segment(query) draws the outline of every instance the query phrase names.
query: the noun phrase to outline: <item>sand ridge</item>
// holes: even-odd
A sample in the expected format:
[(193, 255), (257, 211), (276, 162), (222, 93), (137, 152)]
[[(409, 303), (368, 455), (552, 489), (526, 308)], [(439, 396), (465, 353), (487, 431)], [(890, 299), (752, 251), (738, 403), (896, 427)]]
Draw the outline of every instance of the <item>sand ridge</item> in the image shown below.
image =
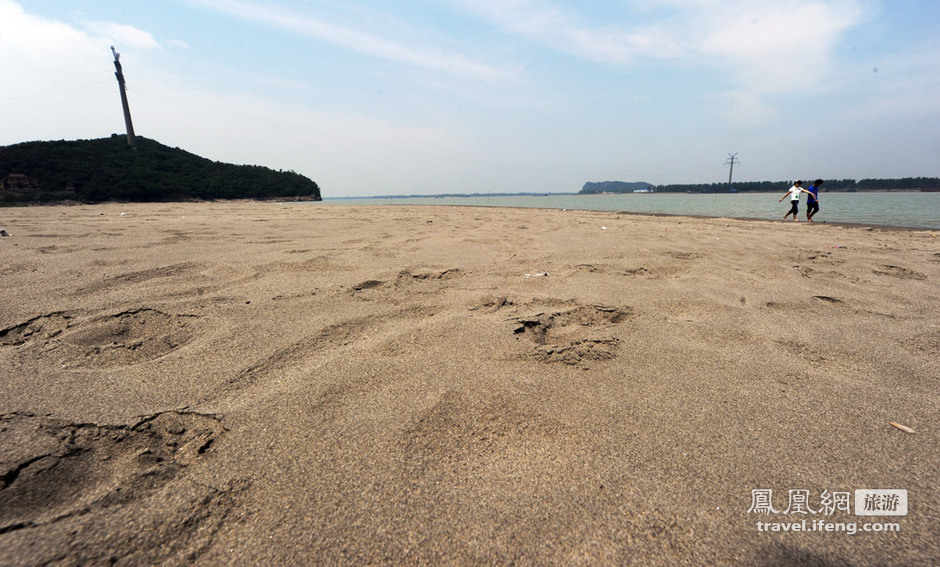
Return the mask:
[[(940, 556), (937, 446), (940, 248), (936, 234), (855, 226), (633, 215), (597, 212), (437, 206), (365, 206), (238, 202), (41, 207), (5, 210), (0, 320), (0, 564), (95, 563), (232, 564), (340, 563), (345, 564), (782, 564), (833, 565), (930, 564)], [(756, 531), (751, 489), (773, 489), (779, 508), (790, 489), (846, 491), (858, 488), (907, 488), (912, 504), (897, 534), (767, 534)]]

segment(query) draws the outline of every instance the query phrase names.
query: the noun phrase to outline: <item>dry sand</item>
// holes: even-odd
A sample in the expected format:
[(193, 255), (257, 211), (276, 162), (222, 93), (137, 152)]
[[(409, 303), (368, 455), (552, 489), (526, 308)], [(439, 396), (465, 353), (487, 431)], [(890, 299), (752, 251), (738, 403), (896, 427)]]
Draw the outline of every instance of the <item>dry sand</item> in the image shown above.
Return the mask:
[[(940, 559), (940, 514), (937, 418), (940, 413), (940, 238), (930, 232), (728, 219), (659, 218), (612, 213), (494, 208), (238, 203), (114, 205), (2, 209), (0, 225), (13, 236), (0, 238), (0, 565), (70, 564), (575, 564), (928, 565)], [(877, 522), (850, 514), (785, 514), (790, 490), (808, 490), (810, 509), (820, 508), (821, 492), (850, 492), (862, 488), (907, 489), (911, 508), (897, 533), (760, 533), (756, 521)], [(776, 515), (751, 514), (752, 490), (772, 489)]]

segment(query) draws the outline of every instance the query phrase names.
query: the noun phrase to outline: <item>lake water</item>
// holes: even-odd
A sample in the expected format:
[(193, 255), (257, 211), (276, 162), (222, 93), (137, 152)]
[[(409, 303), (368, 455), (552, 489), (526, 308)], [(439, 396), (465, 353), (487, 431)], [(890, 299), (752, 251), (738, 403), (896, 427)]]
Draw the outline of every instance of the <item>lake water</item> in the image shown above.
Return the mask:
[[(323, 204), (401, 205), (458, 205), (590, 210), (658, 214), (778, 220), (790, 209), (788, 200), (778, 203), (781, 193), (698, 194), (664, 193), (602, 195), (491, 196), (449, 197), (344, 198), (324, 199)], [(821, 211), (815, 217), (817, 222), (855, 223), (869, 225), (940, 229), (940, 193), (908, 192), (857, 192), (853, 193), (821, 193), (820, 198)], [(805, 219), (806, 197), (800, 203), (800, 221)]]

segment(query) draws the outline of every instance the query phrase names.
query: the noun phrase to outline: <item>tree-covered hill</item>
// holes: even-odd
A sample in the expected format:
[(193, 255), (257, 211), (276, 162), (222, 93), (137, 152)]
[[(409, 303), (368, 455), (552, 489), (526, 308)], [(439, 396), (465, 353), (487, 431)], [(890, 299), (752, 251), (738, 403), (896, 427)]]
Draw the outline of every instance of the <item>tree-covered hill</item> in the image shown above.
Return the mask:
[(128, 145), (124, 136), (114, 135), (108, 138), (88, 140), (27, 142), (0, 147), (0, 203), (47, 202), (70, 200), (92, 203), (106, 201), (151, 202), (188, 200), (301, 198), (315, 200), (321, 200), (319, 187), (313, 180), (294, 172), (275, 171), (267, 167), (220, 163), (137, 136), (137, 147), (133, 148)]

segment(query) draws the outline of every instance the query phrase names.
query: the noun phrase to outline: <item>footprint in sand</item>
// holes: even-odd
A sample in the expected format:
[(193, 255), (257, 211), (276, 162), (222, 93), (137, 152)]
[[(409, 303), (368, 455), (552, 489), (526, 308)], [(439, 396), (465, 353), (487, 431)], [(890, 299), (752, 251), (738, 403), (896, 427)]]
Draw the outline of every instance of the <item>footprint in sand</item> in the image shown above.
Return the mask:
[[(224, 430), (217, 416), (171, 411), (142, 418), (132, 425), (104, 425), (81, 423), (21, 413), (0, 415), (0, 508), (0, 549), (17, 550), (17, 561), (26, 564), (106, 564), (122, 559), (130, 563), (159, 563), (178, 554), (198, 554), (221, 527), (227, 515), (236, 505), (236, 494), (244, 488), (232, 484), (216, 488), (194, 483), (181, 476), (186, 468), (207, 457)], [(48, 545), (34, 545), (35, 541), (45, 541)]]
[(927, 275), (904, 267), (891, 265), (880, 265), (873, 269), (874, 273), (880, 275), (885, 275), (895, 277), (901, 279), (908, 279), (923, 280), (927, 279)]
[(388, 294), (405, 292), (412, 293), (433, 293), (441, 291), (446, 286), (443, 282), (464, 276), (464, 272), (456, 268), (441, 270), (421, 271), (401, 270), (393, 280), (385, 280), (371, 279), (352, 286), (352, 295), (358, 299), (373, 300)]
[(74, 314), (54, 313), (39, 317), (0, 331), (0, 347), (17, 347), (22, 358), (51, 360), (67, 368), (109, 368), (133, 365), (155, 359), (176, 350), (190, 341), (193, 336), (191, 325), (194, 316), (169, 314), (149, 308), (142, 308), (85, 320)]
[(78, 297), (93, 293), (98, 293), (131, 284), (141, 284), (156, 279), (177, 278), (186, 277), (197, 272), (203, 266), (190, 262), (185, 262), (172, 265), (160, 267), (142, 271), (127, 273), (112, 277), (81, 288), (75, 289), (73, 294)]
[(618, 350), (619, 340), (610, 333), (611, 328), (631, 318), (633, 314), (631, 310), (616, 307), (596, 305), (586, 306), (576, 304), (571, 308), (554, 311), (540, 311), (513, 318), (513, 331), (516, 335), (526, 337), (534, 344), (529, 356), (539, 361), (547, 363), (560, 362), (569, 365), (584, 365), (591, 361), (615, 359)]
[(402, 463), (412, 476), (434, 484), (445, 478), (477, 478), (480, 470), (496, 467), (508, 475), (509, 470), (531, 467), (536, 453), (545, 455), (548, 468), (556, 460), (550, 457), (553, 447), (562, 436), (563, 426), (548, 417), (518, 406), (507, 399), (497, 396), (478, 396), (452, 390), (444, 394), (431, 406), (416, 416), (400, 437), (399, 444)]
[(74, 315), (62, 312), (56, 312), (34, 318), (19, 324), (0, 330), (0, 347), (15, 347), (38, 341), (42, 342), (57, 336), (71, 325)]

